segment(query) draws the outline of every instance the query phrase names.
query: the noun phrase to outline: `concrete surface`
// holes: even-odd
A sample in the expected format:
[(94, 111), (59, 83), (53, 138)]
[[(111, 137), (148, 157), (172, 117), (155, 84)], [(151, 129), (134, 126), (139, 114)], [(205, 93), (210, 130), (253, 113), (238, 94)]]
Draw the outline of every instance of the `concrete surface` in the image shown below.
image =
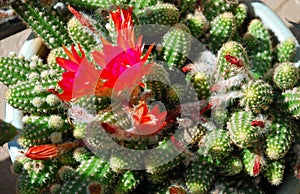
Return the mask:
[[(300, 0), (262, 0), (273, 9), (291, 29), (300, 41), (300, 29), (295, 29), (287, 22), (286, 18), (300, 24)], [(16, 194), (16, 176), (11, 173), (10, 170), (11, 161), (10, 161), (7, 149), (7, 145), (4, 145), (2, 149), (0, 146), (0, 194)], [(23, 43), (30, 33), (32, 31), (28, 29), (7, 38), (0, 40), (0, 56), (7, 56), (12, 51), (18, 53)], [(3, 100), (5, 88), (0, 82), (0, 118), (3, 119), (4, 115), (4, 98)]]

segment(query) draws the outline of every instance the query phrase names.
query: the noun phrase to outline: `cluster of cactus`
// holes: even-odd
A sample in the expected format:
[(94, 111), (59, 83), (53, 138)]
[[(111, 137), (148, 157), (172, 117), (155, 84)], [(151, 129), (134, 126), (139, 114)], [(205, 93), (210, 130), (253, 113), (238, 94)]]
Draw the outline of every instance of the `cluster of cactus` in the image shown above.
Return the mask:
[[(271, 188), (275, 191), (285, 180), (286, 175), (295, 173), (299, 177), (299, 161), (290, 161), (300, 155), (293, 148), (299, 144), (300, 92), (298, 67), (293, 60), (296, 49), (296, 40), (289, 39), (276, 45), (260, 19), (248, 17), (247, 5), (236, 0), (178, 0), (174, 1), (138, 0), (105, 1), (101, 0), (75, 0), (49, 1), (17, 0), (11, 5), (22, 19), (44, 42), (51, 52), (45, 61), (36, 57), (26, 60), (21, 57), (12, 56), (0, 58), (0, 81), (8, 86), (7, 103), (24, 112), (23, 125), (17, 141), (27, 152), (12, 165), (12, 171), (18, 175), (18, 192), (22, 194), (48, 192), (53, 194), (62, 193), (195, 193), (268, 193), (265, 188)], [(108, 13), (129, 6), (133, 7), (133, 21), (135, 26), (142, 25), (135, 32), (146, 37), (155, 37), (155, 46), (147, 61), (156, 63), (152, 72), (143, 77), (145, 85), (132, 93), (129, 100), (133, 107), (138, 108), (137, 102), (142, 98), (150, 104), (160, 100), (167, 114), (164, 127), (156, 134), (131, 136), (123, 129), (130, 129), (133, 124), (123, 107), (116, 105), (110, 97), (85, 96), (72, 102), (64, 102), (56, 95), (61, 91), (57, 84), (64, 70), (56, 63), (56, 58), (69, 58), (72, 44), (81, 46), (88, 60), (92, 60), (92, 50), (102, 50), (103, 39), (117, 45), (115, 38), (117, 34)], [(9, 140), (16, 129), (9, 125), (0, 123), (0, 145)], [(49, 157), (30, 157), (40, 151), (38, 146), (44, 146)], [(112, 147), (115, 142), (121, 149)]]

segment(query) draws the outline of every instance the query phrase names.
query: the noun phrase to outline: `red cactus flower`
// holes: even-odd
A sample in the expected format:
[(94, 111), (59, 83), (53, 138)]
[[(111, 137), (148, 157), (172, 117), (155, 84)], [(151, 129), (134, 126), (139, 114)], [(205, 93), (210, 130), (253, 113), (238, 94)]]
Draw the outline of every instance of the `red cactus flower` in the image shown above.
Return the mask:
[(25, 154), (25, 156), (34, 160), (46, 160), (50, 159), (55, 158), (58, 156), (58, 149), (56, 145), (50, 144), (44, 144), (46, 145), (35, 146), (31, 147)]
[[(56, 94), (61, 100), (66, 101), (70, 101), (86, 95), (92, 95), (96, 93), (101, 93), (103, 97), (105, 95), (110, 95), (110, 92), (106, 90), (102, 87), (103, 83), (99, 78), (101, 71), (96, 69), (94, 65), (86, 60), (85, 54), (79, 44), (78, 45), (79, 49), (81, 53), (81, 58), (72, 44), (71, 52), (63, 46), (65, 52), (70, 59), (58, 58), (56, 60), (59, 65), (67, 71), (62, 74), (63, 79), (57, 83), (62, 90), (63, 88), (63, 93), (58, 93)], [(97, 88), (101, 88), (98, 91)]]
[(69, 150), (79, 146), (82, 143), (81, 142), (74, 142), (67, 142), (60, 144), (57, 145), (53, 144), (47, 144), (36, 146), (30, 147), (28, 151), (25, 154), (25, 156), (31, 159), (36, 160), (46, 160), (55, 158), (59, 156), (65, 152)]
[(149, 112), (147, 105), (144, 101), (140, 101), (139, 105), (133, 110), (132, 119), (133, 117), (133, 128), (126, 130), (127, 132), (137, 134), (135, 135), (140, 135), (144, 136), (145, 135), (151, 135), (156, 133), (162, 129), (166, 124), (165, 120), (167, 113), (167, 111), (160, 112), (159, 107), (158, 105), (154, 106)]
[(126, 8), (128, 9), (122, 9), (118, 8), (115, 12), (110, 12), (110, 15), (114, 23), (116, 30), (119, 31), (123, 29), (129, 28), (133, 26), (133, 22), (132, 17), (133, 8), (131, 7)]

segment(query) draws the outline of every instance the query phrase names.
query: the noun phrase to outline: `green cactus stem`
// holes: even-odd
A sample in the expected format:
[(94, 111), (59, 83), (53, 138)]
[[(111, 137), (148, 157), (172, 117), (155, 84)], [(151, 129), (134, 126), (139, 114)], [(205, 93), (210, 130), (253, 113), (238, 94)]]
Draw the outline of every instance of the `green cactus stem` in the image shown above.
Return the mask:
[(180, 164), (183, 156), (173, 143), (169, 142), (171, 141), (163, 140), (157, 148), (156, 153), (157, 154), (147, 157), (144, 162), (145, 164), (146, 172), (153, 174), (159, 173), (166, 172), (172, 169)]
[(244, 149), (242, 155), (242, 161), (244, 165), (245, 168), (244, 169), (247, 174), (253, 177), (258, 176), (256, 175), (260, 174), (262, 168), (263, 162), (260, 156), (261, 155), (259, 155), (251, 150), (247, 149)]
[(7, 102), (13, 107), (20, 110), (24, 111), (24, 113), (41, 113), (45, 114), (56, 113), (60, 112), (62, 109), (62, 104), (60, 99), (55, 95), (48, 91), (50, 89), (56, 89), (57, 79), (50, 80), (50, 79), (46, 80), (46, 79), (42, 81), (27, 81), (19, 83), (10, 87), (9, 90), (9, 94), (7, 98)]
[(229, 155), (233, 148), (231, 145), (229, 134), (226, 130), (220, 129), (216, 129), (218, 130), (209, 131), (207, 135), (206, 133), (205, 140), (205, 141), (203, 145), (204, 150), (204, 154), (206, 154), (214, 158), (222, 159), (223, 158)]
[(242, 91), (243, 94), (240, 103), (242, 106), (249, 110), (251, 110), (254, 112), (259, 112), (259, 111), (268, 109), (271, 104), (273, 101), (273, 90), (271, 86), (267, 83), (261, 80), (257, 80), (257, 81), (250, 80), (249, 82), (244, 85), (243, 84)]
[(186, 185), (191, 193), (203, 194), (208, 192), (213, 183), (215, 175), (215, 170), (213, 164), (207, 161), (202, 157), (200, 157), (200, 158), (193, 162), (188, 165), (186, 169), (186, 173), (185, 177)]
[(123, 6), (128, 4), (129, 0), (62, 0), (62, 2), (64, 2), (68, 4), (76, 6), (77, 8), (81, 8), (89, 10), (104, 9), (109, 9), (113, 8), (113, 5), (118, 6)]
[[(249, 61), (248, 55), (245, 49), (240, 43), (233, 41), (229, 41), (223, 45), (218, 53), (217, 63), (218, 73), (223, 76), (226, 79), (235, 75), (242, 71), (247, 71), (249, 70), (251, 65)], [(233, 64), (228, 60), (226, 60), (226, 56), (231, 56), (238, 60), (238, 65)]]
[(241, 3), (235, 8), (234, 13), (236, 25), (236, 28), (240, 27), (244, 22), (247, 16), (247, 14), (248, 8), (246, 4), (242, 3)]
[(30, 160), (23, 165), (25, 169), (19, 177), (18, 176), (17, 189), (18, 193), (23, 194), (34, 193), (40, 193), (44, 192), (46, 188), (50, 186), (55, 179), (55, 176), (57, 172), (57, 164), (53, 163), (53, 161), (49, 162), (50, 161), (34, 161)]
[(290, 89), (292, 89), (296, 84), (298, 82), (299, 72), (298, 68), (296, 67), (294, 63), (288, 62), (282, 62), (284, 63), (280, 63), (275, 69), (273, 77), (273, 80), (277, 87), (278, 87), (283, 90)]
[(286, 62), (293, 61), (294, 55), (295, 57), (296, 49), (296, 44), (294, 39), (289, 38), (285, 40), (277, 45), (276, 49), (276, 53), (278, 62)]
[(59, 47), (62, 45), (67, 45), (71, 44), (71, 40), (68, 36), (66, 25), (56, 12), (53, 10), (49, 10), (44, 8), (38, 3), (34, 2), (26, 3), (22, 1), (15, 1), (12, 5), (13, 8), (20, 17), (42, 38), (45, 43), (50, 49)]
[(177, 68), (181, 69), (190, 51), (190, 47), (191, 39), (188, 28), (183, 24), (179, 24), (175, 26), (175, 28), (170, 29), (167, 34), (164, 35), (162, 44), (163, 48), (163, 58), (166, 62), (168, 66), (170, 69)]
[(208, 20), (212, 20), (213, 19), (224, 12), (228, 11), (232, 11), (234, 7), (238, 4), (238, 1), (236, 0), (202, 0), (201, 3), (204, 10), (203, 9), (204, 14)]
[(233, 176), (239, 174), (243, 169), (243, 164), (240, 158), (236, 157), (234, 157), (228, 156), (230, 157), (226, 159), (226, 162), (220, 164), (218, 173), (219, 171), (222, 175), (229, 176)]
[(197, 11), (193, 14), (188, 14), (184, 20), (183, 19), (183, 23), (189, 28), (191, 34), (194, 38), (198, 38), (202, 35), (203, 35), (206, 30), (208, 24), (206, 19), (202, 12)]
[(283, 177), (285, 168), (285, 164), (281, 161), (268, 161), (266, 166), (263, 172), (264, 175), (270, 184), (277, 186), (281, 184), (283, 180)]
[(237, 111), (239, 112), (234, 112), (231, 116), (229, 121), (227, 124), (227, 128), (229, 132), (231, 140), (232, 140), (235, 145), (241, 148), (249, 147), (253, 145), (253, 143), (257, 141), (257, 139), (259, 127), (252, 126), (251, 123), (254, 119), (254, 117), (251, 112), (241, 111)]
[(267, 71), (271, 69), (272, 65), (271, 61), (272, 61), (271, 39), (266, 28), (264, 26), (262, 22), (258, 19), (254, 19), (249, 24), (247, 33), (244, 36), (244, 41), (246, 45), (247, 50), (249, 50), (249, 55), (250, 59), (252, 62), (252, 70), (257, 78), (259, 78), (263, 76)]
[(0, 81), (7, 86), (10, 86), (18, 83), (24, 81), (32, 79), (38, 78), (40, 73), (42, 72), (45, 67), (45, 65), (43, 64), (41, 59), (36, 56), (32, 57), (32, 59), (30, 60), (25, 60), (24, 57), (11, 56), (9, 57), (0, 57)]
[(63, 181), (67, 181), (72, 180), (75, 178), (75, 170), (70, 166), (63, 166), (59, 169), (58, 174), (59, 178)]
[(218, 16), (213, 20), (212, 20), (210, 24), (211, 26), (210, 32), (210, 36), (208, 42), (212, 49), (212, 50), (216, 51), (225, 43), (231, 39), (236, 30), (236, 27), (234, 15), (230, 12), (226, 12)]
[(109, 164), (107, 163), (102, 159), (95, 157), (90, 158), (92, 159), (82, 161), (80, 165), (76, 170), (76, 174), (74, 178), (74, 179), (67, 181), (62, 187), (61, 192), (64, 193), (71, 193), (69, 194), (78, 193), (85, 193), (88, 188), (89, 184), (95, 182), (95, 181), (99, 182), (101, 186), (103, 191), (106, 191), (116, 179), (116, 174), (109, 168)]
[(81, 24), (77, 19), (76, 17), (72, 17), (68, 22), (67, 27), (69, 34), (74, 43), (80, 43), (80, 44), (85, 51), (89, 51), (94, 48), (98, 41), (100, 43), (99, 36), (97, 41), (96, 37), (96, 34), (94, 34), (86, 27), (81, 25)]
[(207, 99), (210, 95), (211, 94), (210, 89), (210, 78), (206, 73), (202, 72), (196, 72), (190, 76), (190, 80), (197, 94), (198, 100), (200, 100)]
[(133, 191), (139, 184), (143, 179), (142, 173), (138, 171), (126, 171), (125, 173), (121, 175), (120, 179), (117, 184), (115, 192), (118, 193), (122, 194), (123, 193), (129, 193)]
[(130, 0), (129, 5), (130, 6), (132, 6), (135, 10), (135, 12), (142, 9), (152, 6), (155, 6), (153, 5), (157, 4), (158, 1), (156, 0)]
[(284, 157), (287, 153), (291, 146), (293, 137), (293, 132), (290, 126), (286, 120), (283, 120), (279, 119), (281, 120), (276, 120), (272, 122), (271, 129), (266, 135), (265, 153), (267, 157), (268, 157), (272, 160), (277, 160)]
[(50, 116), (27, 116), (23, 118), (24, 127), (22, 131), (18, 140), (21, 145), (25, 147), (30, 147), (36, 145), (40, 145), (48, 143), (52, 143), (51, 140), (51, 135), (55, 132), (66, 132), (71, 128), (67, 121), (60, 116), (56, 115), (52, 115)]
[(140, 25), (151, 24), (157, 24), (162, 25), (171, 26), (177, 23), (179, 19), (180, 14), (178, 9), (172, 4), (164, 3), (157, 3), (156, 5), (150, 6), (138, 11), (137, 12), (136, 14)]
[(283, 106), (282, 107), (288, 111), (292, 116), (294, 118), (299, 119), (300, 117), (300, 89), (297, 87), (295, 87), (291, 90), (287, 90), (281, 94), (283, 95), (280, 96), (280, 100)]
[(12, 125), (0, 119), (0, 146), (4, 146), (2, 145), (9, 141), (13, 139), (17, 134), (18, 133), (18, 129)]

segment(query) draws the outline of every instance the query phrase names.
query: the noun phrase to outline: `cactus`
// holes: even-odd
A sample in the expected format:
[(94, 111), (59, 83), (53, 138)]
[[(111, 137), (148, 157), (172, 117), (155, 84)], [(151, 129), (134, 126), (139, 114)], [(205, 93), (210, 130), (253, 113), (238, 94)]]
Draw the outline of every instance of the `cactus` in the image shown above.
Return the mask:
[(300, 103), (299, 98), (300, 100), (300, 95), (298, 87), (295, 87), (291, 90), (287, 90), (281, 94), (283, 95), (280, 96), (280, 100), (283, 106), (282, 106), (284, 110), (286, 110), (291, 114), (293, 118), (299, 119), (300, 117), (300, 111), (299, 107)]
[[(240, 43), (233, 41), (229, 41), (223, 45), (220, 49), (219, 53), (218, 54), (217, 64), (218, 72), (220, 75), (224, 76), (225, 79), (229, 79), (228, 78), (238, 74), (240, 72), (244, 70), (244, 71), (248, 71), (249, 68), (250, 70), (251, 65), (248, 58), (248, 55), (245, 49)], [(234, 57), (239, 61), (240, 65), (235, 65), (230, 63), (232, 62), (228, 61), (227, 61), (225, 56), (230, 56)]]
[(277, 45), (276, 49), (276, 53), (278, 62), (283, 63), (281, 62), (286, 62), (293, 61), (293, 58), (296, 52), (296, 47), (295, 40), (291, 39), (286, 39), (286, 40)]
[(273, 80), (277, 87), (278, 87), (283, 90), (290, 89), (292, 89), (297, 82), (298, 82), (299, 72), (298, 68), (296, 67), (294, 63), (289, 62), (285, 62), (280, 64), (275, 68), (274, 76), (273, 74)]
[(267, 110), (273, 101), (273, 90), (271, 86), (267, 83), (261, 80), (253, 81), (252, 80), (243, 86), (242, 91), (243, 95), (240, 102), (242, 106), (255, 112), (259, 112), (261, 110)]
[(193, 14), (188, 14), (184, 20), (183, 21), (184, 24), (189, 28), (190, 32), (193, 37), (198, 38), (206, 31), (207, 25), (207, 21), (205, 17), (202, 12), (197, 11)]
[(0, 81), (7, 86), (11, 86), (23, 81), (32, 80), (38, 78), (40, 73), (42, 72), (45, 67), (43, 67), (44, 65), (41, 59), (36, 56), (34, 58), (33, 56), (31, 60), (25, 60), (24, 57), (18, 56), (20, 57), (13, 56), (9, 56), (11, 57), (1, 57), (0, 60), (0, 73), (1, 71)]
[(204, 13), (208, 20), (211, 20), (216, 17), (220, 14), (226, 11), (231, 11), (238, 3), (238, 1), (236, 0), (203, 0), (202, 2), (201, 0), (202, 6), (204, 9)]
[(63, 168), (62, 166), (58, 172), (59, 177), (62, 181), (66, 181), (73, 180), (75, 176), (75, 171), (72, 167), (68, 166), (63, 166)]
[(257, 141), (258, 132), (259, 128), (251, 125), (251, 123), (254, 119), (254, 117), (251, 112), (241, 111), (237, 112), (234, 112), (231, 116), (230, 120), (227, 124), (227, 128), (229, 132), (231, 140), (232, 140), (235, 145), (241, 148), (249, 147), (249, 146), (253, 145), (254, 142)]
[(235, 33), (236, 27), (234, 15), (230, 12), (226, 12), (218, 16), (212, 21), (210, 25), (211, 25), (209, 41), (209, 43), (211, 46), (212, 50), (217, 50), (225, 43), (232, 38), (233, 34)]
[(281, 161), (269, 161), (267, 164), (265, 169), (264, 170), (264, 175), (268, 181), (269, 182), (273, 185), (277, 186), (282, 183), (285, 168), (285, 164)]
[(208, 133), (205, 138), (204, 147), (204, 153), (211, 156), (211, 157), (221, 159), (229, 155), (232, 150), (233, 147), (231, 146), (230, 139), (228, 132), (222, 129), (218, 129), (208, 132)]
[(207, 193), (212, 185), (214, 178), (214, 170), (215, 172), (213, 165), (205, 160), (205, 158), (201, 157), (199, 157), (196, 161), (191, 163), (187, 168), (185, 174), (186, 172), (186, 184), (188, 188), (191, 193), (197, 193), (202, 194)]
[(121, 178), (118, 182), (116, 188), (116, 193), (128, 193), (134, 190), (139, 184), (142, 180), (142, 174), (138, 171), (128, 171), (124, 173)]
[(177, 23), (179, 19), (180, 14), (178, 10), (173, 4), (163, 3), (158, 3), (158, 4), (144, 8), (144, 9), (137, 11), (137, 13), (136, 14), (140, 25), (151, 24), (155, 24), (171, 26)]
[(219, 172), (224, 175), (227, 176), (233, 176), (239, 174), (243, 169), (243, 164), (240, 158), (236, 157), (229, 157), (226, 163), (222, 163), (219, 167)]
[(190, 79), (197, 94), (198, 99), (200, 100), (207, 99), (210, 95), (210, 89), (209, 76), (203, 72), (197, 72), (193, 74), (192, 74), (190, 78)]
[(242, 159), (245, 169), (246, 173), (249, 175), (254, 177), (261, 173), (261, 167), (263, 163), (263, 162), (260, 155), (251, 150), (247, 149), (244, 149), (242, 155)]
[(185, 61), (190, 51), (190, 43), (191, 41), (188, 29), (185, 25), (181, 24), (183, 25), (178, 25), (174, 28), (169, 31), (163, 38), (162, 47), (163, 45), (163, 58), (166, 62), (169, 68), (182, 68)]
[(67, 45), (71, 44), (71, 40), (68, 36), (67, 29), (65, 28), (66, 24), (64, 23), (62, 18), (60, 18), (58, 13), (53, 10), (49, 11), (50, 10), (45, 9), (37, 3), (32, 3), (34, 2), (27, 3), (20, 1), (15, 1), (12, 5), (13, 8), (24, 21), (42, 38), (46, 45), (50, 48), (56, 48), (62, 45)]
[(277, 120), (272, 122), (271, 130), (267, 133), (266, 139), (265, 152), (266, 156), (270, 158), (272, 160), (277, 160), (284, 157), (290, 148), (292, 143), (293, 133), (293, 131), (287, 121), (281, 120)]
[(21, 82), (17, 84), (10, 87), (8, 96), (7, 101), (11, 106), (15, 108), (23, 111), (26, 113), (44, 113), (48, 114), (53, 113), (57, 113), (62, 110), (62, 106), (61, 101), (58, 97), (53, 94), (49, 92), (49, 89), (55, 89), (57, 80), (44, 80), (43, 82), (39, 81), (29, 81)]
[(125, 5), (128, 3), (128, 0), (108, 0), (110, 1), (104, 0), (91, 0), (93, 1), (87, 0), (65, 0), (61, 1), (71, 5), (76, 5), (76, 7), (86, 9), (95, 10), (99, 8), (102, 9), (108, 9), (112, 7), (112, 5), (120, 6)]
[(248, 8), (246, 4), (242, 3), (241, 3), (235, 8), (234, 13), (236, 25), (236, 28), (240, 27), (243, 23), (245, 20), (247, 16), (247, 14)]
[(51, 134), (55, 132), (65, 132), (69, 130), (71, 128), (67, 121), (61, 117), (57, 115), (53, 115), (49, 116), (32, 116), (24, 117), (23, 119), (24, 125), (19, 142), (22, 146), (27, 147), (29, 147), (35, 145), (40, 145), (48, 143), (52, 142), (51, 141)]
[(271, 40), (270, 36), (268, 33), (267, 29), (266, 29), (261, 21), (257, 19), (253, 19), (249, 24), (247, 33), (244, 36), (244, 41), (246, 45), (246, 47), (249, 51), (249, 55), (250, 59), (252, 62), (252, 70), (257, 78), (259, 78), (263, 76), (272, 66), (271, 61), (272, 61)]

